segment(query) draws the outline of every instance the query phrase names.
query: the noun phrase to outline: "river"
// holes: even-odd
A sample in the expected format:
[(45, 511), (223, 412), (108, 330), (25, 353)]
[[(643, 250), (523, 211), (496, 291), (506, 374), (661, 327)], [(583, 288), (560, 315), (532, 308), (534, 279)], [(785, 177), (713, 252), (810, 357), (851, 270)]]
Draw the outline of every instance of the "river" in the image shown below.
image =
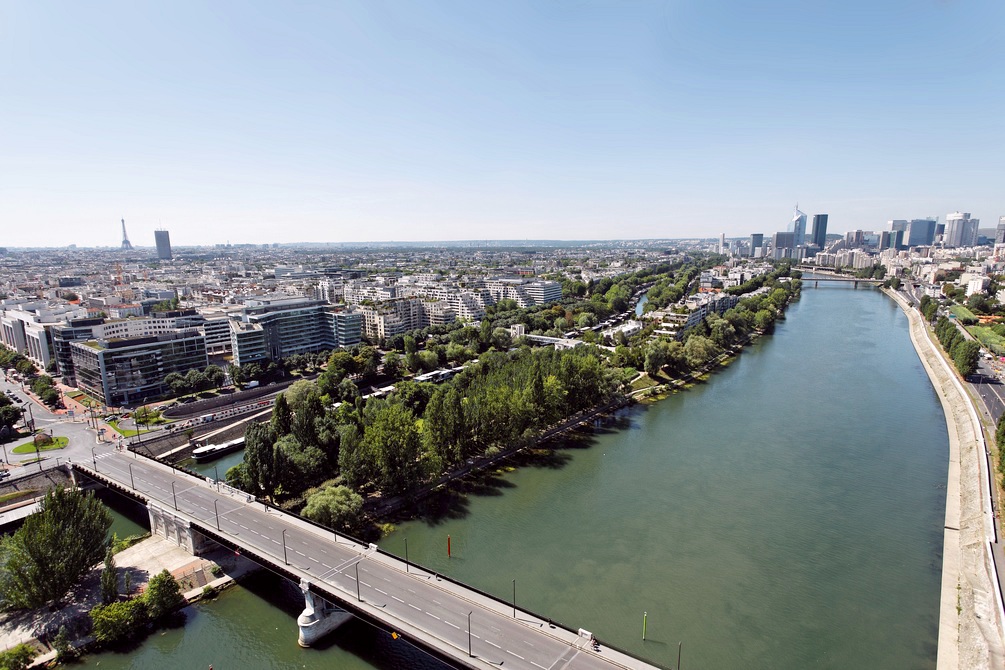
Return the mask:
[[(623, 410), (612, 423), (513, 470), (492, 475), (468, 492), (426, 504), (426, 518), (402, 523), (380, 544), (402, 555), (406, 539), (410, 559), (510, 600), (515, 579), (517, 604), (669, 667), (675, 664), (680, 641), (684, 668), (770, 667), (775, 668), (922, 668), (935, 666), (948, 441), (940, 404), (910, 343), (905, 315), (876, 289), (839, 286), (806, 289), (771, 337), (763, 338), (704, 383), (659, 402)], [(157, 635), (127, 653), (94, 655), (87, 660), (104, 668), (213, 668), (443, 667), (402, 642), (354, 621), (332, 636), (327, 649), (300, 650), (296, 645), (297, 593), (265, 575), (206, 604), (189, 609), (187, 626)], [(643, 611), (647, 613), (647, 641), (641, 640)], [(446, 558), (446, 535), (450, 534), (453, 558)]]

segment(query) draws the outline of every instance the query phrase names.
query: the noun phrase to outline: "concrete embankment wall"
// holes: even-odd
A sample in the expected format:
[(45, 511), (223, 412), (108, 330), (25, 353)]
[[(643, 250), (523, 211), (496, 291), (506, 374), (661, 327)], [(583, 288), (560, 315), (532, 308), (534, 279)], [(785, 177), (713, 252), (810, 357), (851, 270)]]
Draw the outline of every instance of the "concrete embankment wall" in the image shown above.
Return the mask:
[(976, 411), (959, 378), (933, 342), (920, 314), (895, 291), (883, 290), (897, 302), (908, 316), (912, 341), (939, 397), (946, 417), (950, 451), (944, 535), (943, 564), (937, 668), (941, 670), (997, 668), (1005, 667), (1005, 627), (996, 570), (990, 544), (996, 538), (985, 455), (986, 445), (982, 427)]

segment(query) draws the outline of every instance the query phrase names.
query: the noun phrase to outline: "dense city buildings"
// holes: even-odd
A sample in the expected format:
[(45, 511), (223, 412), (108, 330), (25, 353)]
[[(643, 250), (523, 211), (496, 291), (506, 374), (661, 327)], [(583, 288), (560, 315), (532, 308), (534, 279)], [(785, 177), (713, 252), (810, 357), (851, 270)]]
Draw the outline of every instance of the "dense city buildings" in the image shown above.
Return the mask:
[[(842, 235), (828, 233), (829, 215), (815, 214), (807, 236), (805, 215), (797, 209), (786, 231), (738, 238), (534, 245), (489, 242), (482, 245), (223, 245), (172, 251), (167, 231), (155, 231), (158, 248), (13, 250), (0, 260), (0, 344), (22, 353), (37, 366), (109, 404), (138, 403), (170, 393), (163, 380), (170, 374), (203, 367), (276, 363), (300, 354), (312, 354), (369, 343), (381, 347), (407, 333), (459, 323), (478, 325), (501, 302), (509, 309), (530, 308), (562, 300), (576, 288), (676, 259), (686, 259), (690, 250), (720, 253), (727, 258), (722, 265), (702, 272), (693, 289), (674, 309), (647, 317), (660, 319), (659, 332), (680, 334), (710, 312), (721, 313), (731, 306), (725, 292), (772, 268), (758, 259), (784, 259), (859, 272), (882, 266), (886, 275), (911, 275), (931, 282), (948, 272), (958, 272), (960, 289), (972, 294), (986, 291), (1005, 253), (1005, 216), (995, 230), (978, 231), (978, 220), (963, 211), (949, 214), (941, 235), (937, 218), (893, 219), (881, 230), (850, 229)], [(973, 259), (968, 265), (956, 261), (961, 255)]]

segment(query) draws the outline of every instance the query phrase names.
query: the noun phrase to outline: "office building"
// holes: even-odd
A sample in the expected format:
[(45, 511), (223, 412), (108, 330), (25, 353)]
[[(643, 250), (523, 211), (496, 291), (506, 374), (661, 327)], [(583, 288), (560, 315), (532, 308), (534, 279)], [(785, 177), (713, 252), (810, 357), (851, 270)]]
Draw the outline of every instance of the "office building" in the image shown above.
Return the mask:
[(797, 205), (794, 211), (793, 218), (789, 225), (788, 232), (793, 232), (793, 247), (806, 244), (805, 236), (807, 215), (799, 210)]
[(755, 233), (750, 235), (750, 256), (754, 257), (754, 256), (758, 255), (757, 250), (763, 247), (763, 241), (764, 235), (761, 233)]
[(132, 406), (167, 394), (169, 390), (163, 381), (167, 375), (175, 372), (183, 374), (192, 369), (202, 369), (209, 365), (204, 337), (197, 329), (178, 329), (169, 332), (143, 337), (105, 338), (69, 343), (78, 387), (108, 406)]
[(165, 230), (157, 230), (154, 232), (158, 259), (163, 260), (172, 260), (172, 253), (169, 235), (169, 231)]
[(931, 245), (934, 241), (937, 221), (934, 219), (913, 219), (906, 225), (904, 245), (908, 247), (925, 246)]
[(943, 241), (945, 247), (969, 247), (977, 245), (977, 232), (979, 223), (979, 219), (971, 219), (970, 213), (960, 212), (954, 212), (947, 216)]
[(995, 245), (1001, 244), (1005, 244), (1005, 216), (1001, 216), (996, 230), (995, 241)]
[(828, 220), (828, 214), (817, 214), (813, 216), (811, 235), (811, 243), (822, 249), (825, 249)]
[(360, 342), (362, 321), (360, 314), (338, 310), (319, 301), (301, 298), (249, 299), (242, 314), (230, 322), (231, 332), (231, 346), (235, 363), (242, 365), (247, 363), (286, 358), (295, 354), (310, 353), (355, 345)]

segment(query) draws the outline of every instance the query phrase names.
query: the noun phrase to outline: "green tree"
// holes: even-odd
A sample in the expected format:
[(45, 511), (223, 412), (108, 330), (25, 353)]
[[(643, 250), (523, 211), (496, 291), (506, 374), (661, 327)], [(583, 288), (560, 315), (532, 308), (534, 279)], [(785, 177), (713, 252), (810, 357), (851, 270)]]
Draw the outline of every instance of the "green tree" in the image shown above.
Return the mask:
[(91, 568), (101, 561), (108, 546), (108, 533), (112, 520), (107, 508), (91, 493), (83, 494), (60, 486), (48, 492), (43, 499), (40, 511), (28, 517), (20, 529), (0, 542), (0, 597), (7, 608), (31, 608), (60, 600)]
[(384, 493), (393, 495), (405, 492), (419, 481), (422, 472), (418, 460), (421, 450), (420, 437), (412, 413), (401, 404), (382, 401), (367, 403), (366, 427), (364, 431), (363, 442), (369, 452), (374, 455), (377, 476), (376, 483)]
[(303, 516), (311, 520), (333, 529), (351, 532), (358, 529), (361, 524), (363, 500), (361, 496), (344, 485), (327, 487), (308, 497), (307, 503), (302, 512)]
[(105, 644), (117, 642), (131, 638), (148, 623), (149, 619), (146, 603), (143, 598), (137, 598), (94, 607), (90, 613), (93, 634), (98, 641)]
[(384, 363), (384, 374), (389, 377), (394, 378), (400, 377), (404, 370), (404, 365), (401, 356), (395, 351), (391, 351), (386, 355)]
[(118, 589), (117, 568), (114, 559), (113, 549), (110, 545), (106, 552), (104, 563), (100, 578), (101, 595), (103, 604), (108, 604), (115, 601), (118, 596)]
[(186, 600), (182, 594), (178, 583), (170, 573), (165, 569), (150, 579), (146, 590), (143, 595), (148, 615), (151, 620), (155, 621), (173, 612), (186, 604)]
[[(71, 646), (69, 634), (65, 625), (60, 627), (52, 643), (53, 648), (56, 652), (56, 660), (57, 664), (66, 663), (78, 657), (76, 649)], [(6, 667), (0, 659), (0, 669)]]
[(960, 374), (965, 377), (972, 374), (976, 371), (979, 357), (980, 345), (976, 342), (972, 340), (961, 340), (954, 345), (951, 354), (955, 365)]
[(284, 393), (280, 393), (276, 398), (271, 418), (271, 427), (274, 435), (279, 436), (289, 434), (292, 430), (292, 414)]
[(317, 393), (318, 389), (316, 384), (309, 380), (299, 380), (290, 386), (284, 393), (287, 402), (291, 411), (295, 415), (301, 411), (307, 397), (312, 393)]
[(245, 435), (245, 449), (244, 462), (247, 467), (247, 477), (253, 493), (258, 494), (273, 495), (277, 483), (273, 444), (276, 438), (269, 425), (262, 423), (253, 423), (247, 427)]
[(37, 650), (26, 644), (22, 643), (0, 653), (0, 669), (5, 670), (26, 670), (29, 666), (37, 654)]
[(217, 388), (223, 386), (226, 380), (226, 375), (222, 368), (216, 365), (210, 364), (205, 369), (203, 373), (212, 387)]

